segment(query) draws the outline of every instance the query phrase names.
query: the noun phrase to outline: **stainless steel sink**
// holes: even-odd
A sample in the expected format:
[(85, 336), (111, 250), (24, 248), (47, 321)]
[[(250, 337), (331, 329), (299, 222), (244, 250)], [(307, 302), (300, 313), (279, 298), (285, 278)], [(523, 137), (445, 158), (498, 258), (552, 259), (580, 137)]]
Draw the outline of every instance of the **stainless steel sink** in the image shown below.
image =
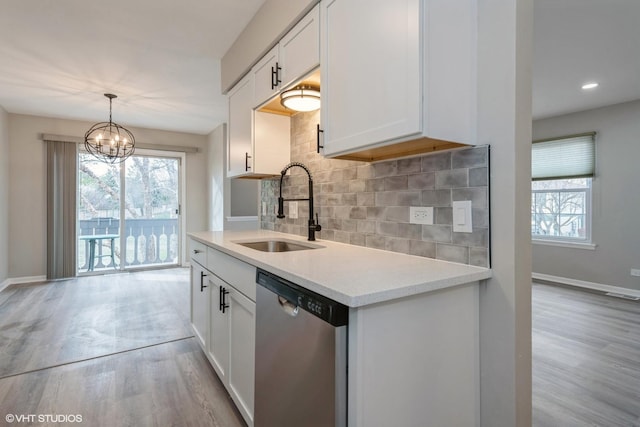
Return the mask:
[(286, 252), (322, 248), (322, 246), (309, 244), (303, 244), (299, 242), (280, 240), (261, 240), (263, 241), (234, 242), (238, 244), (253, 249), (265, 252)]

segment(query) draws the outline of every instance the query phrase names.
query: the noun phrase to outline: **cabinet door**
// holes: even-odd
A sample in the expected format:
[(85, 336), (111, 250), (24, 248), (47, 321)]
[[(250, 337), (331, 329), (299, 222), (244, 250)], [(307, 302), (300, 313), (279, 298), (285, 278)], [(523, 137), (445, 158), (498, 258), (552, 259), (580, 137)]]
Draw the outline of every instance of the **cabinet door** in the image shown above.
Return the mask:
[(229, 342), (230, 353), (228, 374), (229, 392), (247, 422), (251, 425), (253, 420), (254, 404), (255, 336), (255, 303), (234, 288), (229, 286), (230, 292), (227, 296), (227, 301), (230, 306), (228, 313), (230, 325)]
[(321, 2), (321, 81), (322, 103), (321, 112), (325, 155), (336, 154), (399, 138), (410, 136), (421, 132), (422, 105), (421, 4), (421, 0), (330, 0)]
[(319, 65), (320, 61), (319, 26), (319, 5), (317, 5), (291, 30), (281, 39), (280, 44), (279, 59), (282, 69), (282, 81), (281, 86), (285, 87), (299, 79)]
[(225, 386), (228, 385), (229, 345), (229, 316), (228, 312), (230, 307), (225, 307), (224, 313), (222, 307), (223, 303), (229, 300), (229, 295), (222, 292), (228, 291), (230, 286), (215, 275), (212, 275), (211, 300), (211, 325), (209, 357), (212, 363), (214, 369)]
[(208, 284), (208, 280), (210, 273), (197, 263), (193, 262), (191, 266), (191, 310), (190, 317), (192, 328), (199, 343), (206, 353), (207, 348), (209, 330), (210, 288)]
[(256, 107), (263, 103), (273, 96), (281, 87), (282, 70), (279, 61), (279, 49), (277, 44), (273, 49), (266, 54), (252, 69), (250, 73), (255, 81), (253, 102), (251, 107)]
[(228, 141), (228, 156), (227, 173), (228, 177), (243, 175), (251, 172), (252, 168), (253, 146), (252, 134), (253, 124), (253, 80), (250, 74), (236, 84), (229, 94), (228, 100), (229, 104)]

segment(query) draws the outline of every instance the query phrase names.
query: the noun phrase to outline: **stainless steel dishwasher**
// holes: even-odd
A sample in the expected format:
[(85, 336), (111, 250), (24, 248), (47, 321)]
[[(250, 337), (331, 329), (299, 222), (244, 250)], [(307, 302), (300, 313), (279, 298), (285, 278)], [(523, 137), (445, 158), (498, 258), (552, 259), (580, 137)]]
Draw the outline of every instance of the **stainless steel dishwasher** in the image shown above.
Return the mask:
[(256, 313), (255, 394), (254, 427), (308, 427), (347, 426), (347, 349), (348, 307), (258, 268), (257, 276)]

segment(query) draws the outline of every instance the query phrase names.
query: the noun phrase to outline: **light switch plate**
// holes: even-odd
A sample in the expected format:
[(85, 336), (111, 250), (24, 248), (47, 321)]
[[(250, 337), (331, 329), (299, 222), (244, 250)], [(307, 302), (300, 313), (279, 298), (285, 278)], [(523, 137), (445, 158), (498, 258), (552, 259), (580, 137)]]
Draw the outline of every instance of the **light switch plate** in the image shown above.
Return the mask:
[(413, 224), (433, 225), (434, 222), (433, 207), (410, 207), (410, 217), (409, 222)]
[(472, 233), (472, 201), (455, 201), (452, 203), (453, 229), (454, 232), (461, 232)]
[(290, 202), (289, 203), (289, 214), (289, 218), (293, 219), (297, 219), (298, 217), (298, 202), (296, 201), (292, 201)]

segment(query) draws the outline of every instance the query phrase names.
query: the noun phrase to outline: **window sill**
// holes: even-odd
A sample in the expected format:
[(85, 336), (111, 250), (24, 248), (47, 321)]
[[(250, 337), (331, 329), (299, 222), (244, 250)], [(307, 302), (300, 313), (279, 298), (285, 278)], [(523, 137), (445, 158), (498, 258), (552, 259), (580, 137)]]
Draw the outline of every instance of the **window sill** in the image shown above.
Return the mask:
[(597, 245), (593, 243), (584, 243), (561, 241), (557, 241), (538, 239), (533, 238), (531, 243), (538, 245), (552, 246), (570, 248), (589, 250), (596, 250)]

